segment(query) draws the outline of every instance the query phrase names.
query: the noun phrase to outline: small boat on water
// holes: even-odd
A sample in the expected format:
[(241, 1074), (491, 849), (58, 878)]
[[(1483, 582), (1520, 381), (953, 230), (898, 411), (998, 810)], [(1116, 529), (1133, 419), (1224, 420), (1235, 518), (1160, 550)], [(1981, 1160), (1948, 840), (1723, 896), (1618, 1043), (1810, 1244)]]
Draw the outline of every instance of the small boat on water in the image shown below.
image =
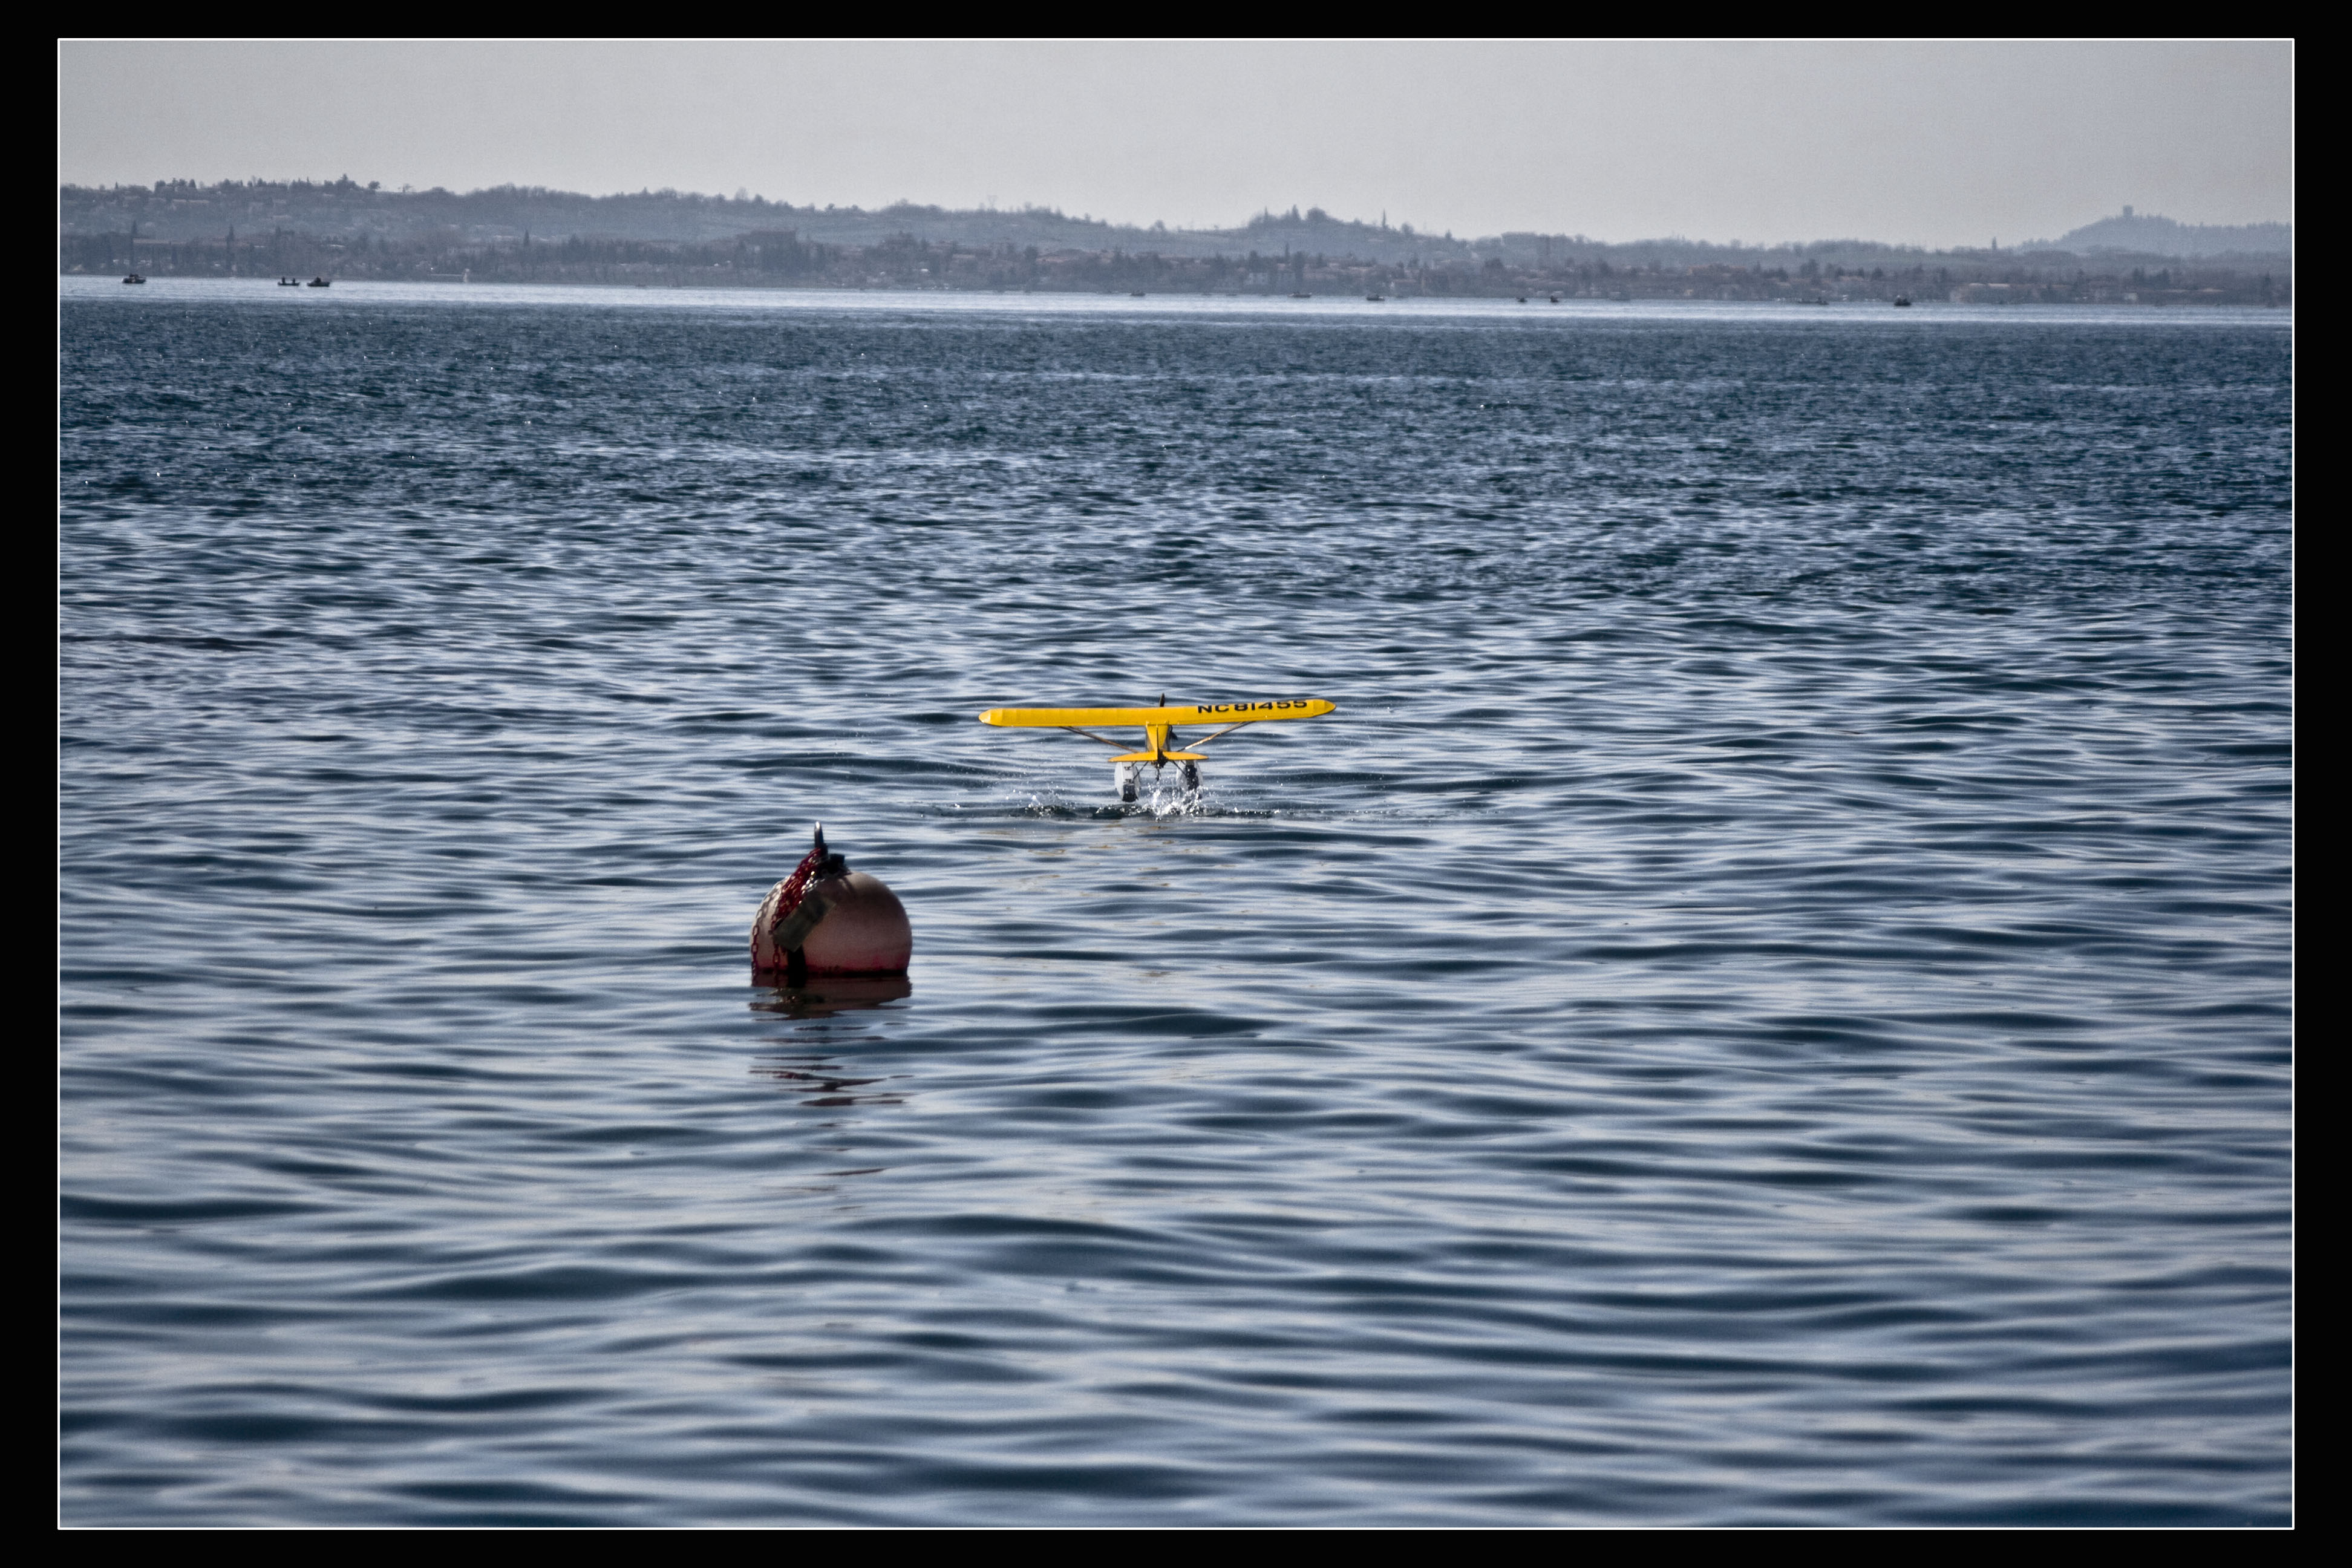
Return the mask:
[(1310, 292), (1293, 292), (1289, 297), (1296, 300), (1301, 300), (1313, 298)]
[(134, 272), (124, 277), (121, 281), (127, 285), (144, 285), (147, 280), (144, 277)]
[(1910, 308), (1914, 302), (1907, 295), (1897, 295), (1893, 301), (1893, 305), (1896, 308)]
[(1383, 302), (1386, 298), (1379, 293), (1368, 294), (1365, 298), (1368, 302)]
[(331, 281), (320, 276), (315, 276), (306, 287), (323, 289), (331, 286)]
[(278, 287), (301, 287), (300, 279), (282, 275), (278, 280)]

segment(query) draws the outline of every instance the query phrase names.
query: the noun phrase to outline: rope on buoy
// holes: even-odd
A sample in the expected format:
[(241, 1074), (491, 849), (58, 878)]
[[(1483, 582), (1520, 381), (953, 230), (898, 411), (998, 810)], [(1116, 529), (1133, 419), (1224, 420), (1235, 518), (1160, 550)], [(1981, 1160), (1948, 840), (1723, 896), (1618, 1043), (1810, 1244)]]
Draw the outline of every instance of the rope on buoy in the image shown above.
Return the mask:
[[(813, 847), (792, 873), (772, 894), (772, 909), (767, 932), (773, 948), (785, 955), (787, 977), (795, 984), (805, 977), (806, 966), (802, 949), (807, 936), (824, 918), (829, 907), (823, 896), (810, 891), (810, 883), (821, 875), (837, 875), (845, 867), (841, 857), (828, 853), (820, 822), (815, 828)], [(755, 968), (758, 961), (759, 930), (755, 927), (751, 943)]]

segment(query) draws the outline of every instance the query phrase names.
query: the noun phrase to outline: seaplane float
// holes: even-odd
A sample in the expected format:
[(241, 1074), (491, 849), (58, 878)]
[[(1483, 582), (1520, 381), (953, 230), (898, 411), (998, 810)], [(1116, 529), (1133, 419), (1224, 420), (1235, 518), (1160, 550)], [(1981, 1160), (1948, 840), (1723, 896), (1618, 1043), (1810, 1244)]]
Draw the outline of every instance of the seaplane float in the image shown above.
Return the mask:
[[(1201, 787), (1202, 748), (1251, 723), (1313, 718), (1334, 711), (1337, 704), (1324, 700), (1293, 699), (1170, 704), (1163, 693), (1158, 706), (1126, 708), (1007, 708), (988, 710), (978, 716), (981, 722), (1002, 727), (1061, 729), (1097, 742), (1121, 752), (1113, 758), (1114, 785), (1121, 804), (1138, 801), (1140, 767), (1152, 765), (1156, 779), (1169, 763), (1178, 764), (1182, 789), (1196, 795)], [(1141, 727), (1144, 737), (1142, 748), (1129, 750), (1126, 742), (1094, 732), (1097, 729)], [(1178, 728), (1212, 729), (1213, 732), (1186, 743), (1178, 738)]]

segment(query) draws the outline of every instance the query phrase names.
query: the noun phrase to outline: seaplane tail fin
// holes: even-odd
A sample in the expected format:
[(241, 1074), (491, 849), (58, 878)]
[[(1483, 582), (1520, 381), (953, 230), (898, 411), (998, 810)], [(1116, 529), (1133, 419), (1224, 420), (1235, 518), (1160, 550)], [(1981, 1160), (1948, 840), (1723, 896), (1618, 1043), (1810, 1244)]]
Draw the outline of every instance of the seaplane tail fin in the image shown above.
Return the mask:
[(1323, 700), (1286, 699), (1203, 703), (1181, 703), (1147, 708), (1021, 708), (993, 709), (978, 715), (981, 721), (993, 725), (1067, 729), (1100, 726), (1181, 725), (1190, 727), (1222, 727), (1248, 722), (1310, 718), (1336, 710), (1336, 704)]

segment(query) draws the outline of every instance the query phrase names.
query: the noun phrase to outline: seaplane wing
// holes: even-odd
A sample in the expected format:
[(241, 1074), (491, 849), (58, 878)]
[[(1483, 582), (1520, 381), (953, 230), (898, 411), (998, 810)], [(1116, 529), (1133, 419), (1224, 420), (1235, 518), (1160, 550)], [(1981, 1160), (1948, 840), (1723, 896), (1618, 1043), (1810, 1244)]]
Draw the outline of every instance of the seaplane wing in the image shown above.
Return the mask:
[(1001, 726), (1069, 729), (1144, 726), (1224, 727), (1241, 723), (1309, 718), (1335, 711), (1336, 704), (1324, 700), (1265, 700), (1129, 708), (1012, 708), (990, 710), (978, 715), (982, 722)]
[[(1324, 700), (1289, 699), (1169, 704), (1163, 697), (1159, 706), (1126, 708), (1012, 708), (989, 710), (978, 715), (982, 721), (996, 726), (1051, 728), (1068, 731), (1106, 745), (1121, 753), (1113, 758), (1115, 785), (1123, 805), (1139, 800), (1138, 771), (1146, 763), (1157, 770), (1177, 763), (1185, 794), (1196, 803), (1201, 797), (1201, 763), (1207, 759), (1200, 750), (1179, 750), (1178, 726), (1214, 731), (1192, 740), (1192, 746), (1202, 747), (1251, 722), (1311, 718), (1335, 711), (1336, 704)], [(1125, 752), (1122, 742), (1095, 732), (1098, 728), (1139, 727), (1143, 732), (1143, 749)]]

